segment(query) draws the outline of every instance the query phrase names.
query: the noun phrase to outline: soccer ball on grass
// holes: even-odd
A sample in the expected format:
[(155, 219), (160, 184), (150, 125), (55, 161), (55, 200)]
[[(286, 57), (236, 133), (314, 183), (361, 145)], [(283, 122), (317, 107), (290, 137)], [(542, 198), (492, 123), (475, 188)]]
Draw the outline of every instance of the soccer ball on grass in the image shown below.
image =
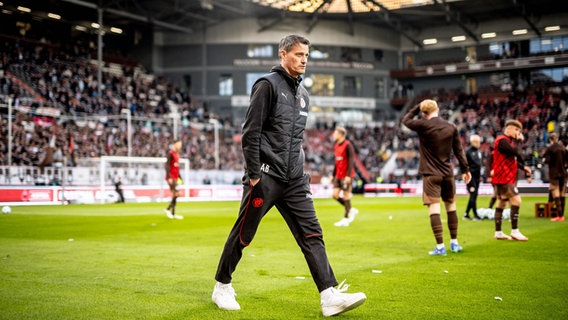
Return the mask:
[(9, 206), (3, 206), (2, 209), (2, 213), (5, 214), (10, 214), (11, 212), (11, 207)]

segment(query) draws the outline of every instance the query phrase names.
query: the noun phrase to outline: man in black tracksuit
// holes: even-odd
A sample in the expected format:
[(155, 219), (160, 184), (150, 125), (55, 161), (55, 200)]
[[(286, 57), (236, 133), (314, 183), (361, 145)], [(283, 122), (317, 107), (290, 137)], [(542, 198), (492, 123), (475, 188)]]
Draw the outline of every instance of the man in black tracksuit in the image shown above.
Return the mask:
[(233, 273), (242, 256), (242, 252), (252, 241), (262, 218), (274, 205), (282, 215), (304, 255), (312, 276), (321, 295), (322, 311), (325, 316), (335, 315), (352, 309), (362, 304), (367, 297), (362, 293), (346, 294), (335, 288), (337, 282), (327, 257), (320, 224), (316, 215), (310, 189), (310, 176), (303, 171), (304, 157), (302, 146), (303, 136), (309, 110), (309, 96), (305, 88), (300, 85), (302, 73), (304, 75), (309, 51), (309, 41), (301, 36), (291, 35), (281, 39), (279, 50), (281, 65), (273, 67), (270, 73), (257, 80), (253, 87), (249, 106), (243, 127), (242, 144), (245, 161), (245, 173), (243, 179), (243, 195), (238, 217), (228, 237), (223, 250), (215, 277), (217, 281), (211, 298), (221, 310), (239, 310), (240, 306), (235, 299), (235, 293), (231, 283)]
[(469, 183), (467, 183), (467, 189), (469, 193), (469, 198), (467, 206), (463, 219), (471, 220), (469, 213), (471, 209), (473, 212), (473, 219), (477, 220), (481, 220), (477, 212), (477, 199), (479, 190), (481, 175), (482, 158), (480, 150), (481, 138), (480, 136), (475, 134), (470, 136), (470, 147), (466, 151), (466, 156), (470, 169), (471, 175), (471, 179)]

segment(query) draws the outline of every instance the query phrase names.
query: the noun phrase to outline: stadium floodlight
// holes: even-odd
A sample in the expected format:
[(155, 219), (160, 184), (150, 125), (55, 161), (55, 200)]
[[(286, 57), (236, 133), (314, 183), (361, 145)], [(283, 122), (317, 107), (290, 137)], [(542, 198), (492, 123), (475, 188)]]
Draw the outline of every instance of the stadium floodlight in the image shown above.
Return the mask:
[(560, 26), (556, 25), (557, 26), (549, 26), (545, 27), (545, 31), (548, 32), (556, 31), (560, 30)]
[(53, 13), (49, 13), (46, 15), (50, 18), (57, 20), (61, 20), (61, 16), (58, 14)]
[(466, 40), (466, 36), (462, 35), (458, 36), (454, 36), (451, 38), (452, 42), (459, 42), (464, 41)]
[(428, 39), (424, 39), (423, 42), (424, 45), (430, 45), (437, 44), (438, 40), (435, 38), (432, 38)]
[(27, 13), (31, 13), (31, 9), (27, 7), (22, 6), (18, 6), (17, 9), (19, 11)]

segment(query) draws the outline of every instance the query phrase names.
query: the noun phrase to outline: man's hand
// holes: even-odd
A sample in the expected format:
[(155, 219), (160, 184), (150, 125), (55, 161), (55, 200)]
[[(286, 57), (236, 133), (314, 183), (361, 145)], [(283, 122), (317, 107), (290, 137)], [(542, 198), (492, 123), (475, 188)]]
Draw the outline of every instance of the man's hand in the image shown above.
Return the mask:
[(494, 173), (494, 170), (490, 170), (489, 176), (486, 179), (487, 183), (492, 183), (492, 177)]
[(523, 166), (525, 167), (523, 168), (526, 176), (527, 176), (527, 182), (530, 183), (532, 182), (532, 173), (531, 169), (527, 166)]
[(463, 174), (462, 175), (462, 179), (464, 180), (466, 184), (470, 182), (471, 178), (472, 177), (470, 172), (468, 172)]

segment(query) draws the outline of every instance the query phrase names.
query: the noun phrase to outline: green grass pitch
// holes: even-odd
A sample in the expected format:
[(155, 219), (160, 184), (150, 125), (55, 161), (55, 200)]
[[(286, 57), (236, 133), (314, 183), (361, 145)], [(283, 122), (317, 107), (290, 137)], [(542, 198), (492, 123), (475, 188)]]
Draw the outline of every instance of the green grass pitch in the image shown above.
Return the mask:
[[(220, 311), (211, 301), (215, 270), (225, 240), (237, 214), (238, 201), (223, 202), (178, 202), (178, 213), (185, 216), (184, 220), (168, 220), (163, 212), (165, 203), (50, 206), (13, 206), (11, 215), (0, 215), (0, 319), (322, 319), (319, 296), (302, 255), (281, 216), (274, 209), (265, 217), (251, 246), (246, 249), (234, 276), (233, 282), (242, 311)], [(458, 199), (460, 239), (464, 252), (443, 257), (432, 257), (427, 254), (435, 245), (426, 210), (419, 197), (387, 198), (354, 198), (353, 203), (361, 212), (348, 228), (334, 227), (342, 214), (338, 203), (330, 199), (316, 199), (315, 204), (323, 229), (328, 255), (338, 281), (345, 279), (351, 284), (349, 292), (364, 291), (369, 299), (364, 305), (338, 317), (351, 319), (568, 319), (568, 223), (554, 223), (542, 218), (534, 218), (534, 202), (545, 202), (545, 197), (523, 196), (519, 229), (531, 240), (524, 242), (493, 240), (493, 221), (461, 221), (467, 198), (461, 195)], [(449, 243), (445, 214), (442, 214), (446, 247)], [(480, 196), (477, 206), (486, 208), (489, 198)], [(510, 233), (510, 221), (504, 220), (504, 232)]]

